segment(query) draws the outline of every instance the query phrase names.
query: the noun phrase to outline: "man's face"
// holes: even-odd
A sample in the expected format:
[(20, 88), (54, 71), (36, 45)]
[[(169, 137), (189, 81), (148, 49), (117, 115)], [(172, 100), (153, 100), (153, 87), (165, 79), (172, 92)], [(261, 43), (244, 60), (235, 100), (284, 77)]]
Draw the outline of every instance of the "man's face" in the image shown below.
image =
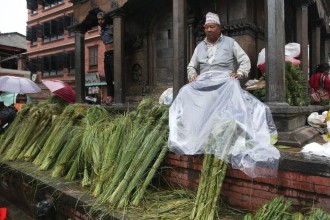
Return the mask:
[(98, 23), (101, 27), (105, 26), (105, 21), (104, 17), (99, 17), (101, 16), (97, 17)]
[(220, 25), (212, 23), (209, 23), (204, 25), (204, 31), (206, 36), (208, 40), (209, 41), (213, 43), (219, 38), (221, 33), (221, 29)]

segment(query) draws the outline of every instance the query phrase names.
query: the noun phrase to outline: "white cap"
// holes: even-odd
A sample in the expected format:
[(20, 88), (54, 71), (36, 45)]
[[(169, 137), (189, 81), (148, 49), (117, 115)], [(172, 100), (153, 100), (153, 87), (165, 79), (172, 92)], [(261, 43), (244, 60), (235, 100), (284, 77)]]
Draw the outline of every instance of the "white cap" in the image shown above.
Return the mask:
[(217, 14), (210, 12), (209, 11), (206, 15), (206, 19), (205, 24), (213, 23), (215, 24), (219, 24), (220, 26), (220, 22), (219, 17)]

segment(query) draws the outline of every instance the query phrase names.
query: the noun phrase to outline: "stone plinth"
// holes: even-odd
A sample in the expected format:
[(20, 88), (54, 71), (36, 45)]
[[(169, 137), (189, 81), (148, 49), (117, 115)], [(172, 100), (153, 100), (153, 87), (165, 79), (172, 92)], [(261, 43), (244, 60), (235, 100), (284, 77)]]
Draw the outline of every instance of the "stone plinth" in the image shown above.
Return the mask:
[(320, 113), (329, 109), (329, 106), (325, 106), (313, 105), (298, 107), (299, 106), (277, 105), (270, 105), (271, 112), (279, 135), (277, 144), (290, 146), (295, 147), (303, 147), (305, 144), (315, 140), (320, 140), (319, 137), (320, 137), (319, 132), (315, 129), (307, 125), (307, 118), (312, 112), (316, 112)]

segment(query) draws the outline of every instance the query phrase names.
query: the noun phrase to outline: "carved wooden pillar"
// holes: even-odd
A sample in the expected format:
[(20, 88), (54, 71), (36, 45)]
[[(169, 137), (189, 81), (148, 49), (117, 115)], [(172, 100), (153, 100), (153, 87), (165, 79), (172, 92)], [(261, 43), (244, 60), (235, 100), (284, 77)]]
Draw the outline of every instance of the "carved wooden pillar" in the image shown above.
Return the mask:
[(195, 44), (193, 29), (193, 26), (194, 18), (190, 18), (189, 20), (188, 18), (188, 25), (187, 36), (188, 42), (187, 57), (188, 63), (189, 61), (192, 56), (196, 45)]
[(317, 22), (313, 25), (311, 26), (313, 27), (312, 30), (311, 42), (310, 51), (310, 71), (313, 72), (318, 64), (320, 64), (320, 56), (321, 52), (320, 48), (321, 40), (321, 28), (319, 23)]
[(266, 78), (266, 102), (271, 105), (287, 105), (285, 97), (285, 64), (284, 60), (285, 52), (284, 48), (285, 44), (284, 11), (284, 1), (282, 0), (277, 1), (273, 0), (265, 0), (266, 24)]
[(143, 69), (145, 78), (144, 77), (145, 83), (146, 84), (142, 86), (146, 86), (143, 89), (147, 90), (144, 92), (149, 92), (148, 89), (150, 85), (151, 82), (150, 78), (150, 74), (151, 72), (149, 68), (149, 63), (151, 63), (150, 58), (149, 52), (150, 48), (150, 43), (149, 45), (150, 40), (150, 36), (149, 33), (145, 32), (143, 36), (143, 44), (146, 49), (145, 49), (143, 53), (145, 58)]
[(304, 75), (308, 78), (309, 71), (308, 68), (309, 64), (308, 55), (308, 4), (306, 4), (302, 3), (302, 4), (297, 5), (296, 12), (297, 17), (296, 15), (297, 31), (296, 29), (297, 37), (297, 41), (300, 45), (301, 52), (300, 55), (301, 65), (300, 65)]
[(115, 93), (114, 98), (115, 103), (125, 103), (125, 85), (124, 54), (124, 13), (121, 11), (116, 11), (114, 14), (110, 15), (112, 17), (113, 21), (113, 26), (114, 42), (113, 40), (114, 48), (114, 95)]
[(186, 0), (173, 0), (173, 49), (174, 53), (173, 60), (173, 98), (175, 98), (178, 93), (180, 89), (185, 83), (185, 75), (187, 64), (187, 41), (186, 22), (187, 24), (186, 18), (187, 4)]
[(325, 62), (328, 62), (330, 65), (330, 33), (329, 36), (326, 37), (325, 41), (325, 45), (324, 49), (325, 47), (325, 53), (324, 51), (325, 55)]
[(84, 63), (85, 57), (85, 46), (84, 37), (85, 31), (83, 30), (75, 30), (75, 82), (76, 98), (76, 102), (79, 103), (83, 103), (85, 100), (85, 61)]

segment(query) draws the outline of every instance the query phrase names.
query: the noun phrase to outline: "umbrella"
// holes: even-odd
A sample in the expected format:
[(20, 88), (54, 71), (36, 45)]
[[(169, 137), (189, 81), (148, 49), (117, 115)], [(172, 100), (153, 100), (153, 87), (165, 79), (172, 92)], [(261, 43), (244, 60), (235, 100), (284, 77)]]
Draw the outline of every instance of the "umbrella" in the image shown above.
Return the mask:
[(42, 80), (42, 82), (50, 91), (64, 100), (70, 103), (74, 103), (76, 98), (76, 93), (74, 89), (68, 84), (60, 80), (56, 80), (52, 79), (50, 80)]
[[(16, 103), (16, 98), (19, 93), (18, 93), (5, 92), (0, 95), (0, 101), (4, 102), (5, 107), (6, 106), (9, 106)], [(27, 95), (27, 100), (26, 104), (32, 103), (31, 102), (31, 98), (28, 96)]]
[(37, 93), (41, 91), (41, 90), (36, 83), (29, 79), (24, 77), (8, 76), (0, 76), (0, 91), (3, 91), (17, 93)]

